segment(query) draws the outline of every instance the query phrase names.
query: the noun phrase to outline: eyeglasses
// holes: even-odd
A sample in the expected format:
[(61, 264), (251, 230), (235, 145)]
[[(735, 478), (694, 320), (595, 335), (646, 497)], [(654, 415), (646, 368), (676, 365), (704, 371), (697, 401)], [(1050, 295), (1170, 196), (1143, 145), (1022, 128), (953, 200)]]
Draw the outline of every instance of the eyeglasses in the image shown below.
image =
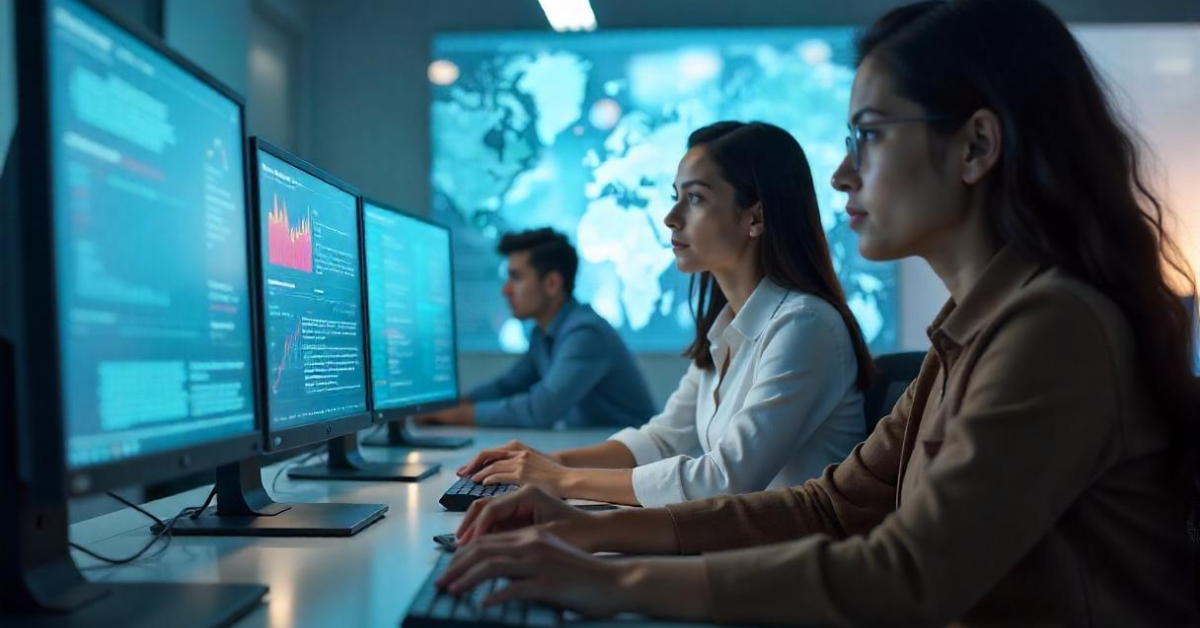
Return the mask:
[[(849, 134), (845, 139), (846, 149), (854, 170), (859, 172), (862, 162), (862, 146), (864, 129), (860, 126), (851, 123), (848, 127)], [(953, 116), (946, 114), (931, 115), (875, 120), (870, 121), (866, 126), (871, 127), (916, 122), (928, 122), (948, 119)]]

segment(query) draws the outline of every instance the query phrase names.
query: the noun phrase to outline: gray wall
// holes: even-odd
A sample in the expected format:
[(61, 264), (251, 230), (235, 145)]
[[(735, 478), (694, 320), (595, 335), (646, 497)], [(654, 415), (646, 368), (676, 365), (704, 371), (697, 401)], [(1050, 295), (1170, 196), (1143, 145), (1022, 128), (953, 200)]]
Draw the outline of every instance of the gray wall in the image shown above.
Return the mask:
[(248, 46), (252, 4), (246, 0), (164, 0), (164, 39), (174, 48), (206, 71), (225, 83), (240, 94), (245, 94), (248, 81)]
[[(243, 96), (247, 109), (247, 133), (251, 135), (266, 134), (271, 140), (289, 150), (308, 157), (305, 139), (309, 132), (308, 99), (311, 74), (307, 65), (311, 49), (305, 40), (310, 22), (305, 2), (294, 0), (164, 0), (164, 38), (171, 46)], [(251, 60), (251, 52), (270, 54), (270, 49), (262, 46), (255, 50), (255, 24), (267, 19), (286, 34), (297, 53), (296, 58), (268, 59), (267, 70), (260, 64), (256, 70)], [(297, 89), (289, 98), (282, 98), (269, 88), (280, 83), (277, 76), (262, 76), (262, 71), (277, 71), (294, 77)], [(297, 123), (294, 137), (280, 138), (269, 132), (272, 121), (284, 117)]]
[(96, 5), (109, 12), (124, 21), (141, 27), (157, 34), (159, 26), (158, 22), (160, 15), (159, 11), (161, 7), (159, 0), (90, 0)]
[(428, 97), (426, 75), (428, 60), (429, 6), (435, 3), (370, 0), (347, 3), (311, 2), (311, 49), (319, 52), (311, 57), (312, 83), (321, 87), (312, 91), (309, 137), (310, 155), (362, 189), (368, 195), (418, 213), (426, 213), (430, 204), (429, 181)]

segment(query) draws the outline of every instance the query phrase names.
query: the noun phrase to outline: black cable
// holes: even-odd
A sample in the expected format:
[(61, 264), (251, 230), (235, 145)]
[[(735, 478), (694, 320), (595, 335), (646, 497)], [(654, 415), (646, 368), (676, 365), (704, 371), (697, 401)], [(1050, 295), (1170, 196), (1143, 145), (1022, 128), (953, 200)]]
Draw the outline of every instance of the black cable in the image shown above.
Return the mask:
[[(131, 563), (139, 559), (165, 535), (167, 535), (166, 543), (160, 551), (165, 551), (171, 540), (169, 533), (176, 522), (195, 507), (186, 507), (181, 509), (177, 515), (164, 522), (141, 508), (135, 506), (136, 509), (162, 525), (149, 542), (133, 555), (125, 558), (114, 558), (105, 556), (71, 541), (68, 546), (108, 565), (122, 565)], [(124, 503), (129, 503), (123, 499), (118, 500)]]
[(217, 488), (215, 483), (207, 498), (201, 506), (188, 515), (193, 520), (198, 518), (209, 506), (217, 493)]
[(327, 453), (327, 449), (323, 448), (309, 453), (305, 456), (294, 459), (281, 465), (274, 476), (271, 485), (271, 494), (277, 493), (277, 484), (280, 477), (287, 469), (304, 464), (317, 456), (323, 455)]
[(106, 491), (105, 494), (111, 498), (122, 503), (126, 506), (133, 509), (154, 520), (156, 524), (160, 526), (164, 525), (163, 521), (153, 514), (123, 497), (112, 491)]

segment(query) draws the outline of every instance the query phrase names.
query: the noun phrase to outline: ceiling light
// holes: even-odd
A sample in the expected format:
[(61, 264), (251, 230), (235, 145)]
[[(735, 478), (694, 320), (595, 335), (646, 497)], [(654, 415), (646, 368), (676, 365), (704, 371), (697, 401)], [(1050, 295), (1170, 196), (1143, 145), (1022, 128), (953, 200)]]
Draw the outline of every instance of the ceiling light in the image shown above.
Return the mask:
[(553, 30), (560, 32), (571, 31), (594, 31), (597, 25), (595, 17), (589, 0), (538, 0)]

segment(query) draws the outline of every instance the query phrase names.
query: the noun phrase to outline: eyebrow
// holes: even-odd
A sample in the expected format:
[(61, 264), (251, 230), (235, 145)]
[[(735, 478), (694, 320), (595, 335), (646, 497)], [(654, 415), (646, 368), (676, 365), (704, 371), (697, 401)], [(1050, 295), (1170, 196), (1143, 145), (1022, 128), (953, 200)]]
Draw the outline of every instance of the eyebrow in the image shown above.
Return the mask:
[(697, 179), (692, 179), (685, 182), (677, 187), (677, 189), (682, 189), (687, 188), (694, 185), (702, 186), (711, 190), (712, 186), (701, 180)]
[(857, 124), (863, 116), (871, 113), (882, 116), (887, 114), (883, 111), (874, 107), (864, 107), (855, 112), (851, 118), (851, 124)]

